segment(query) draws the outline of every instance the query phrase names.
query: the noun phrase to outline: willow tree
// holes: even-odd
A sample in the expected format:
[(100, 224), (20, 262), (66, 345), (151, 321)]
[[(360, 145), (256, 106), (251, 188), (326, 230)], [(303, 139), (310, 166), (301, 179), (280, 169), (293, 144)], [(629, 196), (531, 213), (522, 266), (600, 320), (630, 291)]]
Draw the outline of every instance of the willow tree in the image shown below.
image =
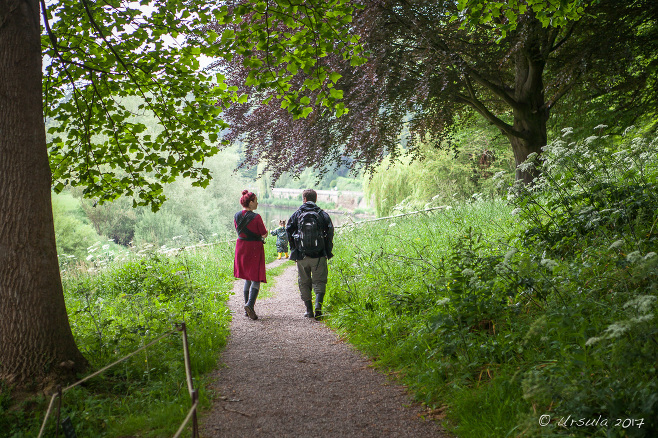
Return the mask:
[[(225, 115), (230, 123), (229, 139), (244, 139), (247, 146), (247, 166), (264, 160), (275, 177), (284, 171), (339, 164), (348, 156), (352, 165), (372, 168), (386, 156), (396, 157), (403, 149), (416, 150), (420, 141), (438, 142), (457, 123), (475, 114), (496, 127), (508, 140), (518, 166), (532, 153), (539, 153), (547, 142), (548, 127), (555, 112), (588, 112), (592, 105), (604, 106), (615, 121), (624, 114), (632, 118), (644, 112), (655, 113), (658, 96), (656, 81), (658, 42), (658, 2), (647, 0), (549, 1), (541, 0), (490, 2), (479, 0), (354, 0), (360, 7), (354, 18), (353, 31), (362, 38), (368, 60), (361, 67), (335, 56), (324, 58), (322, 64), (338, 72), (334, 77), (340, 79), (330, 93), (343, 98), (345, 116), (337, 118), (324, 103), (324, 94), (319, 92), (308, 101), (312, 109), (304, 120), (297, 121), (285, 111), (286, 104), (276, 91), (250, 86), (244, 80), (249, 73), (240, 62), (224, 65), (235, 85), (246, 84), (240, 91), (255, 96), (250, 102), (230, 108)], [(294, 86), (303, 86), (308, 75), (292, 64), (289, 69)], [(517, 170), (516, 178), (529, 183), (535, 174)], [(267, 52), (258, 49), (252, 56), (266, 60)]]
[[(259, 34), (259, 17), (267, 13), (269, 22), (298, 20), (297, 28), (281, 38), (308, 48), (319, 42), (306, 26), (331, 35), (332, 41), (347, 39), (347, 30), (339, 25), (353, 10), (345, 1), (336, 0), (314, 5), (314, 22), (299, 20), (294, 0), (250, 1), (237, 10), (220, 1), (184, 0), (144, 0), (140, 2), (73, 0), (0, 0), (0, 381), (20, 385), (30, 382), (38, 387), (85, 369), (85, 360), (76, 347), (67, 318), (58, 265), (51, 207), (51, 187), (60, 192), (67, 185), (82, 186), (84, 195), (101, 203), (122, 196), (132, 196), (134, 205), (150, 205), (155, 211), (164, 200), (162, 186), (178, 177), (191, 178), (197, 186), (206, 186), (211, 176), (202, 164), (205, 157), (215, 154), (221, 143), (217, 134), (228, 125), (220, 118), (222, 109), (247, 98), (225, 84), (222, 75), (204, 72), (200, 67), (200, 56), (231, 58), (235, 52), (245, 55), (250, 49), (247, 36)], [(257, 70), (250, 78), (251, 83), (275, 83), (284, 90), (287, 78), (276, 78)], [(220, 34), (200, 31), (213, 21), (235, 25), (235, 30)], [(143, 112), (153, 115), (159, 122), (158, 132), (149, 132), (136, 115)], [(291, 110), (296, 112), (303, 95), (298, 89), (281, 92), (291, 100)], [(356, 56), (358, 45), (355, 41), (334, 49), (349, 57)], [(318, 67), (314, 87), (326, 87), (328, 71)], [(320, 58), (322, 53), (309, 51), (298, 58), (304, 63), (306, 57)], [(125, 103), (140, 101), (136, 113)], [(51, 139), (46, 140), (46, 119)]]

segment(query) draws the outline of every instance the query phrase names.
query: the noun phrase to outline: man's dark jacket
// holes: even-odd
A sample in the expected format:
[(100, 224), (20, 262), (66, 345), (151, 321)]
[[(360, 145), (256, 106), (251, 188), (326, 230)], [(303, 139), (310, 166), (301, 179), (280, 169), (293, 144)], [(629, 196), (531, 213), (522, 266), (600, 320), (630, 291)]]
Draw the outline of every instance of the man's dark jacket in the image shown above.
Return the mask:
[(286, 230), (291, 248), (290, 260), (300, 260), (304, 257), (296, 247), (294, 236), (298, 229), (298, 219), (299, 215), (307, 211), (315, 211), (320, 213), (324, 227), (321, 231), (324, 235), (324, 250), (319, 253), (308, 253), (304, 255), (313, 258), (317, 258), (325, 256), (329, 259), (333, 257), (332, 249), (333, 249), (334, 226), (329, 215), (319, 207), (313, 201), (307, 201), (291, 216), (287, 223)]

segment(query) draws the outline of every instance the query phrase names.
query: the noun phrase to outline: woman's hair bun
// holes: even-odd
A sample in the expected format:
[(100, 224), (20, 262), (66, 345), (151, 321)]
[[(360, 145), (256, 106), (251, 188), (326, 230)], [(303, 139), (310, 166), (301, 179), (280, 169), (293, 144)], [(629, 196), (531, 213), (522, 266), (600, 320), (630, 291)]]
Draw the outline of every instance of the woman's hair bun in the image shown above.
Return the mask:
[(245, 195), (249, 193), (249, 191), (247, 190), (243, 190), (242, 193), (242, 195)]

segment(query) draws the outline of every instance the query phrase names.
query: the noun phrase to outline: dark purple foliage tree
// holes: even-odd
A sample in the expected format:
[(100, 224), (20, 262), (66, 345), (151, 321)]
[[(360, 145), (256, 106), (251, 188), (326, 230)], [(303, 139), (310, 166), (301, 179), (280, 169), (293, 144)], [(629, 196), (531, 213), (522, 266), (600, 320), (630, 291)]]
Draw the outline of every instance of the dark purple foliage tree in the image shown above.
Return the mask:
[[(285, 171), (298, 172), (310, 166), (321, 170), (348, 162), (353, 167), (370, 169), (386, 155), (397, 156), (404, 148), (413, 151), (419, 141), (438, 141), (457, 123), (475, 114), (493, 124), (508, 139), (518, 166), (532, 153), (540, 153), (547, 140), (547, 128), (552, 114), (560, 109), (565, 114), (583, 113), (602, 107), (617, 120), (655, 112), (658, 99), (656, 76), (658, 45), (658, 3), (650, 0), (602, 0), (590, 3), (578, 21), (562, 16), (559, 27), (550, 26), (550, 16), (530, 8), (509, 16), (517, 22), (511, 27), (508, 16), (494, 13), (491, 17), (479, 15), (477, 20), (470, 20), (469, 10), (459, 12), (457, 2), (440, 0), (353, 0), (362, 6), (354, 15), (350, 30), (360, 37), (369, 59), (358, 67), (336, 56), (326, 56), (317, 63), (342, 74), (335, 87), (310, 90), (306, 98), (313, 111), (302, 115), (289, 113), (278, 89), (249, 86), (246, 58), (238, 56), (231, 61), (218, 64), (226, 73), (228, 81), (250, 95), (249, 102), (231, 107), (224, 113), (230, 125), (226, 139), (245, 141), (246, 158), (243, 166), (253, 166), (262, 160), (275, 179)], [(293, 67), (289, 69), (292, 87), (302, 87), (314, 74)], [(345, 107), (336, 113), (331, 105), (322, 105), (327, 91), (335, 98), (342, 97)], [(248, 55), (264, 61), (262, 69), (268, 68), (268, 51), (256, 48)], [(530, 183), (535, 174), (517, 170), (516, 178)], [(295, 47), (270, 47), (271, 51), (287, 50), (293, 53)], [(282, 27), (271, 32), (286, 32)]]

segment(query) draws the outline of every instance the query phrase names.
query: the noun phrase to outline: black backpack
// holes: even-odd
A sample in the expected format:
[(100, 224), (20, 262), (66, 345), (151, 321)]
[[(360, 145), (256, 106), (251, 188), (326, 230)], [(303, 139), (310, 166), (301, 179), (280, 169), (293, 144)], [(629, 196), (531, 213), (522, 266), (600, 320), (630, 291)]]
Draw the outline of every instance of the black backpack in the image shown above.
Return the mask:
[(303, 212), (298, 216), (297, 223), (297, 231), (295, 235), (296, 246), (302, 255), (316, 256), (320, 256), (325, 248), (325, 230), (324, 221), (322, 217), (321, 211), (310, 210)]

